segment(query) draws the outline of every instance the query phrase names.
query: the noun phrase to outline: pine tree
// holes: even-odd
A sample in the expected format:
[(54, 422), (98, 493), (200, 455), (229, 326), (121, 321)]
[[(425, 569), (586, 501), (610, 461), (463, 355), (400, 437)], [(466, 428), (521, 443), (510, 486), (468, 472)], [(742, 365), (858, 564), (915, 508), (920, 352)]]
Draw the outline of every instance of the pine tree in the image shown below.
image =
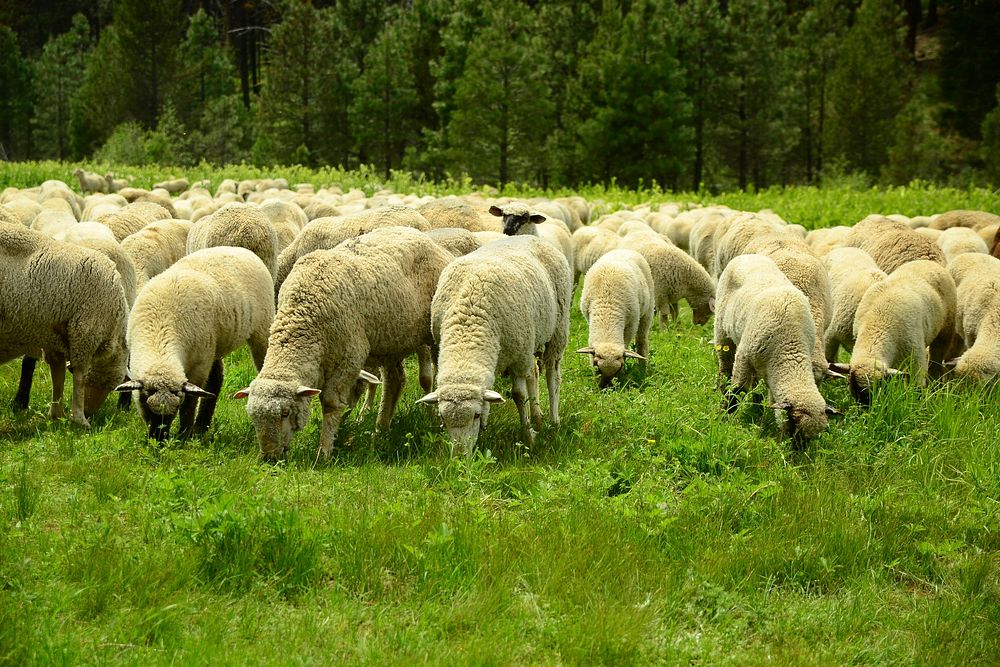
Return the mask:
[(87, 57), (92, 47), (89, 24), (83, 14), (75, 14), (70, 31), (48, 40), (35, 64), (35, 76), (37, 83), (37, 94), (32, 121), (33, 138), (37, 155), (43, 157), (64, 160), (71, 156), (70, 125), (70, 115), (71, 103), (79, 88), (79, 82), (86, 70)]
[(534, 30), (530, 10), (513, 0), (503, 0), (489, 7), (487, 23), (476, 35), (470, 46), (463, 74), (457, 81), (455, 93), (455, 109), (448, 127), (452, 162), (479, 181), (497, 183), (501, 189), (513, 180), (526, 180), (536, 175), (534, 167), (542, 154), (545, 138), (551, 128), (552, 105), (547, 96), (542, 75), (542, 65), (546, 52), (544, 44)]
[(213, 99), (236, 93), (237, 73), (229, 52), (212, 18), (202, 8), (190, 17), (185, 37), (179, 47), (179, 66), (176, 87), (171, 97), (181, 122), (190, 127), (197, 127), (206, 108)]
[(0, 132), (0, 160), (26, 158), (30, 151), (30, 137), (28, 120), (31, 108), (32, 82), (29, 64), (21, 53), (16, 34), (5, 25), (0, 25), (0, 92)]

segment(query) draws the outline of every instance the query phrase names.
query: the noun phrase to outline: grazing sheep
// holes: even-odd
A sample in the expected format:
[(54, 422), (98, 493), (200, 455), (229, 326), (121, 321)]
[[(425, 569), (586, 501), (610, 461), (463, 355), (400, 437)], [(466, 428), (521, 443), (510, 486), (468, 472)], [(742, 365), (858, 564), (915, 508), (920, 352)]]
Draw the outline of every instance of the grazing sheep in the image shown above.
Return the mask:
[(308, 219), (302, 209), (292, 203), (271, 199), (260, 205), (260, 209), (268, 219), (277, 232), (278, 244), (278, 254), (291, 244), (307, 223)]
[(957, 305), (956, 312), (956, 332), (963, 342), (966, 349), (960, 356), (947, 362), (958, 377), (980, 380), (990, 380), (1000, 375), (1000, 260), (987, 255), (968, 253), (957, 258), (949, 264), (948, 270), (956, 284)]
[(574, 251), (574, 243), (566, 225), (561, 222), (553, 222), (544, 215), (529, 209), (527, 205), (522, 202), (510, 202), (501, 206), (490, 206), (489, 213), (494, 216), (501, 217), (503, 221), (503, 233), (508, 236), (519, 235), (533, 235), (542, 238), (561, 250), (565, 257), (569, 266), (575, 266)]
[(132, 261), (136, 271), (136, 287), (138, 292), (153, 277), (163, 272), (186, 254), (187, 238), (193, 223), (181, 220), (161, 220), (148, 225), (137, 232), (126, 237), (121, 243), (122, 250), (127, 253)]
[(857, 248), (835, 248), (828, 253), (824, 259), (831, 283), (832, 311), (831, 321), (825, 336), (825, 349), (826, 359), (832, 363), (837, 362), (840, 347), (850, 352), (854, 349), (854, 320), (858, 306), (867, 290), (874, 284), (888, 277), (867, 253)]
[(224, 193), (237, 194), (237, 188), (238, 184), (235, 180), (227, 178), (220, 183), (215, 193), (215, 197), (217, 198)]
[(889, 274), (905, 263), (918, 260), (929, 260), (944, 265), (945, 261), (943, 252), (934, 242), (911, 229), (907, 225), (879, 216), (869, 216), (852, 227), (851, 233), (844, 240), (843, 245), (863, 249), (874, 259), (879, 268)]
[(714, 277), (718, 277), (733, 258), (742, 254), (750, 254), (756, 251), (747, 249), (751, 242), (765, 236), (771, 239), (773, 234), (787, 235), (785, 226), (770, 219), (753, 213), (744, 213), (733, 217), (722, 222), (717, 226), (714, 236), (715, 253), (713, 266), (710, 271)]
[(851, 232), (852, 228), (847, 226), (835, 226), (835, 227), (816, 229), (809, 232), (806, 237), (806, 241), (813, 251), (819, 257), (824, 257), (833, 250), (840, 247), (843, 241)]
[(129, 204), (116, 213), (101, 215), (96, 221), (109, 227), (114, 234), (117, 241), (121, 242), (125, 237), (138, 231), (147, 225), (159, 220), (171, 219), (171, 215), (168, 210), (157, 204), (150, 202), (135, 202)]
[(136, 273), (135, 268), (130, 258), (118, 243), (112, 239), (93, 237), (84, 237), (74, 241), (67, 241), (102, 254), (113, 262), (119, 277), (127, 304), (130, 309), (135, 300), (137, 291), (136, 282)]
[(425, 219), (419, 212), (404, 206), (389, 206), (343, 217), (319, 219), (307, 224), (293, 242), (280, 255), (277, 262), (276, 285), (275, 290), (279, 289), (298, 259), (308, 253), (318, 249), (329, 249), (348, 239), (356, 237), (379, 228), (400, 226), (413, 228), (422, 231), (428, 231), (430, 227)]
[(498, 374), (510, 373), (513, 392), (526, 442), (535, 440), (528, 420), (527, 400), (535, 427), (540, 426), (542, 415), (538, 400), (538, 354), (546, 375), (551, 422), (558, 426), (561, 358), (568, 340), (573, 275), (562, 254), (550, 244), (529, 235), (501, 239), (451, 262), (441, 275), (431, 308), (432, 333), (439, 346), (437, 390), (424, 396), (419, 402), (436, 405), (450, 436), (457, 446), (470, 452), (488, 418), (490, 404), (504, 401), (492, 387)]
[(86, 193), (97, 192), (108, 192), (108, 185), (106, 180), (98, 174), (87, 171), (81, 168), (77, 168), (72, 174), (78, 179), (81, 191)]
[(815, 326), (806, 296), (790, 282), (773, 260), (762, 255), (746, 254), (731, 260), (720, 277), (715, 318), (715, 345), (721, 379), (727, 391), (727, 412), (736, 411), (736, 394), (752, 390), (760, 378), (765, 380), (776, 415), (786, 414), (786, 429), (796, 443), (801, 443), (816, 436), (827, 427), (829, 415), (840, 414), (828, 405), (818, 390), (813, 374), (811, 360), (816, 337)]
[(578, 281), (579, 277), (585, 274), (596, 261), (604, 254), (618, 248), (620, 238), (616, 233), (599, 227), (585, 226), (573, 233), (572, 238), (574, 257), (574, 284)]
[(20, 225), (21, 223), (19, 219), (4, 205), (0, 205), (0, 224), (5, 224)]
[(619, 243), (619, 247), (639, 252), (647, 261), (653, 275), (655, 306), (660, 315), (661, 324), (665, 325), (679, 314), (678, 302), (682, 299), (686, 300), (691, 308), (694, 324), (699, 325), (706, 323), (711, 315), (715, 291), (715, 282), (706, 270), (682, 250), (663, 240), (658, 234), (628, 234)]
[(433, 343), (429, 327), (431, 302), (440, 273), (454, 257), (416, 229), (386, 227), (346, 241), (335, 248), (310, 252), (296, 262), (281, 291), (267, 355), (256, 379), (235, 397), (248, 398), (247, 409), (255, 425), (263, 457), (273, 458), (286, 452), (293, 434), (308, 423), (310, 398), (319, 394), (323, 413), (319, 452), (330, 455), (343, 413), (356, 403), (364, 384), (379, 380), (362, 370), (369, 364), (383, 367), (383, 396), (377, 423), (380, 428), (388, 428), (405, 381), (403, 359)]
[(854, 325), (855, 345), (849, 366), (831, 364), (832, 369), (850, 374), (850, 389), (855, 399), (864, 404), (870, 404), (872, 386), (883, 378), (901, 374), (898, 365), (912, 358), (912, 369), (916, 379), (922, 382), (929, 369), (934, 376), (943, 372), (945, 359), (952, 346), (955, 331), (956, 291), (954, 282), (947, 270), (935, 261), (917, 260), (903, 265), (868, 289), (857, 308)]
[[(125, 326), (128, 310), (123, 288), (113, 263), (105, 257), (93, 251), (53, 240), (40, 233), (16, 225), (0, 225), (0, 312), (0, 364), (23, 355), (38, 358), (43, 350), (52, 375), (52, 400), (48, 414), (54, 419), (64, 416), (62, 401), (67, 360), (73, 368), (72, 422), (89, 427), (88, 416), (96, 410), (110, 391), (125, 375)], [(15, 398), (15, 409), (28, 407), (28, 394), (20, 390)]]
[[(633, 358), (645, 363), (648, 358), (648, 333), (653, 317), (654, 298), (653, 279), (649, 265), (641, 254), (632, 250), (618, 249), (603, 255), (590, 269), (585, 276), (581, 295), (580, 308), (589, 325), (588, 346), (577, 350), (577, 353), (590, 355), (593, 366), (599, 374), (598, 384), (605, 389), (624, 367), (626, 358)], [(634, 340), (635, 352), (627, 348)]]
[(268, 332), (274, 318), (273, 279), (263, 262), (248, 249), (233, 247), (210, 247), (188, 255), (148, 282), (137, 299), (128, 320), (129, 379), (115, 389), (124, 393), (138, 392), (137, 409), (148, 427), (148, 437), (161, 442), (167, 439), (173, 417), (179, 412), (181, 437), (208, 430), (223, 380), (223, 357), (248, 342), (255, 366), (261, 368), (267, 348)]
[(154, 184), (154, 189), (162, 189), (167, 191), (171, 195), (176, 195), (183, 192), (189, 188), (189, 181), (185, 178), (167, 180)]
[(4, 205), (9, 216), (11, 216), (26, 227), (30, 227), (33, 221), (38, 214), (45, 210), (37, 201), (23, 196), (19, 196), (10, 199)]
[(963, 227), (952, 227), (943, 231), (936, 242), (943, 252), (947, 263), (950, 264), (954, 259), (963, 254), (974, 253), (989, 254), (989, 249), (985, 242), (974, 229)]
[(69, 227), (64, 231), (55, 234), (53, 237), (57, 240), (78, 244), (85, 239), (101, 239), (117, 243), (113, 232), (105, 225), (95, 222), (80, 222)]
[(936, 229), (944, 230), (956, 227), (965, 227), (973, 229), (977, 229), (991, 225), (1000, 223), (1000, 216), (989, 212), (976, 210), (953, 210), (939, 215), (930, 222), (929, 227)]
[(231, 203), (224, 206), (211, 215), (200, 219), (192, 225), (187, 237), (187, 252), (192, 253), (198, 250), (216, 246), (229, 246), (246, 248), (258, 256), (273, 276), (277, 273), (278, 243), (278, 235), (265, 214), (252, 204)]

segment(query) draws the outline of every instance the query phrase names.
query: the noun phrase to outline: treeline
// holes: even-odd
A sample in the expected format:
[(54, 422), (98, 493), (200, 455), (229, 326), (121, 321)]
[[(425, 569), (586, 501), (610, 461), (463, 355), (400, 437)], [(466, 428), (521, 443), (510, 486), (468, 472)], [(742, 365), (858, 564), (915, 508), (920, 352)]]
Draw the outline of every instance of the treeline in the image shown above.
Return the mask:
[(96, 159), (125, 164), (230, 164), (372, 165), (384, 173), (403, 168), (434, 178), (462, 174), (498, 186), (515, 181), (550, 187), (612, 182), (677, 189), (759, 188), (847, 175), (874, 182), (1000, 183), (1000, 4), (993, 0), (674, 0), (597, 1), (438, 0), (307, 2), (300, 0), (144, 0), (23, 2), (0, 0), (0, 158)]

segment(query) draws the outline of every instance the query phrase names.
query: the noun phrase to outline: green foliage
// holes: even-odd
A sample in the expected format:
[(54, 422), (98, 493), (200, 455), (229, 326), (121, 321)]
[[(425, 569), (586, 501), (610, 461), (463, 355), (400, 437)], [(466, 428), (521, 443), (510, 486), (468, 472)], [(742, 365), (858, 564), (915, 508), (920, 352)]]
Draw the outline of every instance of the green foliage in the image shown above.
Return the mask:
[(94, 154), (94, 159), (103, 162), (125, 165), (143, 165), (148, 164), (149, 160), (146, 148), (148, 132), (135, 122), (126, 122), (116, 127), (106, 141)]
[(995, 185), (1000, 184), (1000, 83), (996, 90), (996, 106), (986, 116), (983, 121), (981, 130), (983, 139), (982, 157), (989, 182)]
[(908, 93), (910, 76), (906, 63), (907, 56), (899, 26), (897, 5), (891, 0), (864, 0), (857, 13), (855, 22), (845, 37), (831, 81), (830, 96), (831, 112), (826, 137), (831, 154), (845, 158), (851, 168), (874, 175), (885, 162), (892, 139), (892, 121), (905, 102)]
[(962, 0), (951, 3), (941, 34), (941, 69), (940, 84), (943, 98), (950, 106), (945, 119), (949, 126), (968, 138), (978, 139), (982, 121), (994, 104), (994, 92), (1000, 81), (1000, 41), (995, 38), (1000, 32), (1000, 5), (990, 0)]
[(214, 21), (203, 9), (199, 9), (190, 19), (184, 40), (179, 44), (177, 82), (171, 98), (181, 123), (189, 127), (199, 127), (207, 109), (216, 99), (236, 93), (236, 71), (229, 52), (220, 38), (220, 32)]
[(883, 170), (883, 179), (899, 186), (918, 179), (930, 182), (945, 182), (951, 174), (957, 174), (964, 157), (963, 142), (957, 137), (944, 132), (939, 121), (943, 106), (932, 104), (929, 96), (922, 91), (917, 91), (893, 121), (893, 142), (889, 150), (889, 162)]
[(0, 92), (0, 132), (0, 159), (22, 159), (29, 154), (30, 136), (28, 126), (33, 91), (30, 66), (21, 53), (16, 34), (6, 25), (0, 23)]
[(71, 104), (78, 91), (78, 83), (85, 71), (87, 58), (92, 48), (89, 25), (83, 14), (75, 14), (70, 31), (49, 39), (35, 65), (35, 74), (37, 95), (32, 122), (33, 141), (38, 154), (45, 158), (67, 159), (71, 153), (70, 126)]
[(121, 79), (118, 73), (128, 69), (127, 61), (123, 58), (116, 27), (112, 25), (103, 30), (97, 43), (87, 60), (86, 68), (78, 92), (72, 99), (70, 109), (70, 136), (73, 155), (90, 155), (109, 138), (115, 128), (123, 122), (135, 119), (128, 115), (127, 87)]

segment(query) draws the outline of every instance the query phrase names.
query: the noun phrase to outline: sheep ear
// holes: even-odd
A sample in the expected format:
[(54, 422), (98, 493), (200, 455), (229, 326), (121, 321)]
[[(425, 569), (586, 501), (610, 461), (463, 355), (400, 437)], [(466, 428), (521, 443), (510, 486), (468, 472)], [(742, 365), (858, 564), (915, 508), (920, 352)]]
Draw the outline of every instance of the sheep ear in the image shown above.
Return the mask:
[(581, 354), (585, 354), (594, 355), (596, 352), (594, 347), (585, 347), (576, 350), (576, 353)]
[(250, 393), (250, 386), (242, 389), (236, 392), (232, 396), (232, 398), (237, 399), (245, 399), (249, 397)]
[(944, 366), (948, 368), (952, 368), (956, 367), (960, 359), (960, 357), (956, 358), (954, 358), (945, 362), (944, 361)]
[(487, 390), (483, 391), (483, 399), (490, 403), (501, 403), (505, 402), (504, 398), (497, 392), (493, 390)]
[(299, 386), (295, 394), (299, 397), (312, 397), (317, 395), (321, 393), (321, 390), (304, 386)]
[(436, 391), (427, 394), (421, 398), (416, 401), (416, 403), (421, 404), (437, 404), (439, 400), (437, 392)]
[(503, 211), (499, 206), (493, 205), (489, 207), (489, 212), (493, 215), (499, 217), (503, 217)]
[(114, 390), (114, 391), (122, 393), (129, 393), (135, 391), (139, 391), (143, 389), (143, 383), (139, 381), (129, 380), (118, 385)]
[(886, 375), (890, 377), (900, 377), (905, 379), (909, 377), (909, 373), (905, 371), (902, 371), (894, 368), (890, 368), (886, 370)]
[(359, 371), (359, 379), (367, 382), (371, 384), (381, 384), (381, 380), (373, 374), (363, 369)]
[(827, 404), (825, 407), (825, 414), (828, 416), (833, 416), (838, 417), (844, 414), (838, 410), (833, 406)]
[(546, 216), (542, 214), (536, 212), (532, 212), (529, 218), (529, 222), (537, 224), (544, 222), (546, 220)]
[(708, 301), (708, 305), (710, 312), (714, 314), (716, 311), (716, 301), (715, 297), (710, 297)]
[(180, 389), (187, 395), (205, 398), (215, 398), (216, 395), (201, 388), (189, 382), (185, 382)]
[(837, 372), (827, 367), (824, 372), (825, 377), (837, 379), (844, 379), (848, 376), (838, 372)]
[(647, 358), (641, 355), (636, 352), (629, 350), (624, 351), (624, 357), (631, 358), (643, 361), (647, 361)]
[(849, 364), (839, 363), (830, 363), (827, 370), (842, 374), (849, 374), (851, 369)]

